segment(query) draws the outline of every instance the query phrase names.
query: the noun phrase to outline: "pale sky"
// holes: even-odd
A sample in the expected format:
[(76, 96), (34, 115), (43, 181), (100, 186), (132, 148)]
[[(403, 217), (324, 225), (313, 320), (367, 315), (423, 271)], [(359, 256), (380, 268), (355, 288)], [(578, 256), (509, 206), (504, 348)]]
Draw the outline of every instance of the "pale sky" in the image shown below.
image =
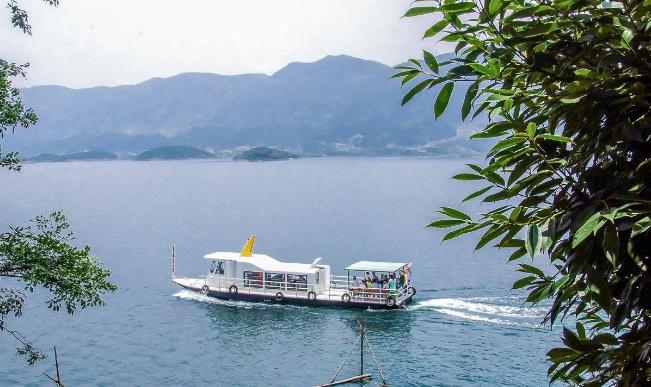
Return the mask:
[(8, 9), (0, 7), (0, 57), (14, 62), (31, 64), (27, 80), (19, 82), (20, 86), (54, 84), (77, 88), (104, 85), (134, 84), (155, 77), (166, 77), (185, 72), (207, 72), (224, 74), (261, 73), (271, 74), (293, 61), (310, 62), (328, 55), (346, 54), (393, 65), (420, 54), (422, 47), (439, 54), (452, 48), (433, 39), (421, 40), (422, 34), (435, 20), (430, 17), (400, 18), (410, 6), (411, 0), (230, 0), (62, 0), (58, 8), (46, 6), (41, 0), (20, 0), (19, 4), (29, 12), (33, 35), (29, 36), (10, 26)]

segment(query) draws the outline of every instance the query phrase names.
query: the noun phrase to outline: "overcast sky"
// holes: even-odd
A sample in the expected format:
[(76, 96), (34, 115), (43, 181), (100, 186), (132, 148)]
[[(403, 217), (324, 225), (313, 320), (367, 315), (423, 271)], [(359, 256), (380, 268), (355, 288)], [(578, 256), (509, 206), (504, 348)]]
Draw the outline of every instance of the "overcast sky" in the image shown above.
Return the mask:
[(56, 84), (77, 88), (102, 85), (134, 84), (153, 77), (165, 77), (184, 72), (208, 72), (224, 74), (237, 74), (254, 72), (271, 74), (293, 61), (309, 62), (317, 60), (326, 55), (346, 54), (393, 65), (413, 56), (419, 56), (423, 46), (435, 53), (450, 51), (450, 46), (435, 44), (435, 40), (421, 41), (422, 33), (434, 20), (425, 16), (417, 18), (400, 18), (409, 7), (411, 0), (229, 0), (62, 0), (58, 8), (48, 7), (40, 0), (20, 0), (19, 4), (29, 11), (33, 32), (31, 37), (10, 26), (8, 9), (0, 9), (0, 57), (19, 63), (30, 62), (28, 78), (21, 86)]

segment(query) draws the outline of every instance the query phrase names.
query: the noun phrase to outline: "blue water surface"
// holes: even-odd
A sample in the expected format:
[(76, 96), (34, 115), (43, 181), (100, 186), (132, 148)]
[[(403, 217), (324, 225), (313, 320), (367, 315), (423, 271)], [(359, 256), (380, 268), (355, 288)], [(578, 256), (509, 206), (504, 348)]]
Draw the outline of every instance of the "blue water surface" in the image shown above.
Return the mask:
[[(487, 249), (474, 252), (476, 237), (470, 236), (441, 244), (442, 230), (425, 229), (439, 206), (458, 206), (462, 198), (482, 185), (452, 181), (448, 177), (463, 170), (468, 160), (417, 158), (320, 158), (277, 162), (169, 161), (136, 162), (128, 161), (27, 164), (20, 173), (0, 172), (1, 230), (52, 210), (64, 209), (80, 244), (89, 244), (108, 269), (120, 290), (106, 297), (107, 306), (75, 312), (73, 317), (46, 309), (43, 289), (30, 296), (24, 315), (8, 322), (47, 351), (54, 345), (59, 349), (63, 382), (68, 386), (167, 386), (190, 385), (247, 386), (313, 386), (330, 380), (357, 336), (357, 320), (364, 318), (370, 340), (388, 382), (394, 386), (457, 386), (462, 385), (503, 386), (547, 386), (545, 351), (559, 343), (557, 330), (539, 327), (545, 309), (522, 306), (523, 294), (509, 290), (518, 276), (515, 265), (506, 263), (509, 250)], [(362, 311), (218, 301), (179, 289), (170, 280), (170, 249), (176, 243), (178, 276), (199, 276), (208, 270), (202, 255), (214, 251), (238, 251), (250, 233), (257, 235), (256, 251), (287, 261), (310, 262), (318, 256), (333, 267), (334, 274), (344, 274), (343, 267), (358, 260), (412, 261), (418, 293), (414, 304), (401, 311)], [(14, 351), (16, 344), (8, 334), (0, 334), (0, 380), (2, 385), (48, 385), (42, 373), (55, 371), (52, 357), (30, 367)], [(357, 353), (341, 373), (344, 378), (360, 371)], [(486, 208), (470, 203), (465, 209), (475, 214)], [(13, 285), (11, 281), (0, 280), (0, 287)], [(373, 369), (368, 356), (366, 370)]]

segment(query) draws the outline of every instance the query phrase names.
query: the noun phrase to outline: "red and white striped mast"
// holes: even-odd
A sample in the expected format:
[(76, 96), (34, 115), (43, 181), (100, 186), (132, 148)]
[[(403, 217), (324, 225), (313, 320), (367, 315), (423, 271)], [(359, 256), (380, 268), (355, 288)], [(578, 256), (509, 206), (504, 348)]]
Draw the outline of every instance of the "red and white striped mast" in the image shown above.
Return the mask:
[(172, 278), (175, 278), (175, 244), (173, 244), (172, 251)]

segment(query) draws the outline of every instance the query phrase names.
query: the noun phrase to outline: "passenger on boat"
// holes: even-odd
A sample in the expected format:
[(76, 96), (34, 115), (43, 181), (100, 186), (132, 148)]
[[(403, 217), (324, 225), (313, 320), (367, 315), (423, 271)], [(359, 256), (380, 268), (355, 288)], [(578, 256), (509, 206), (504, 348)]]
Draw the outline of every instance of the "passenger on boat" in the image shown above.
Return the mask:
[(378, 277), (376, 273), (374, 272), (372, 273), (373, 277), (372, 280), (373, 288), (380, 288), (380, 282)]
[(358, 280), (356, 276), (353, 276), (353, 279), (351, 284), (353, 289), (357, 288), (361, 288), (362, 283)]
[(396, 280), (394, 274), (391, 274), (387, 285), (388, 285), (389, 292), (391, 296), (393, 296), (397, 295)]

